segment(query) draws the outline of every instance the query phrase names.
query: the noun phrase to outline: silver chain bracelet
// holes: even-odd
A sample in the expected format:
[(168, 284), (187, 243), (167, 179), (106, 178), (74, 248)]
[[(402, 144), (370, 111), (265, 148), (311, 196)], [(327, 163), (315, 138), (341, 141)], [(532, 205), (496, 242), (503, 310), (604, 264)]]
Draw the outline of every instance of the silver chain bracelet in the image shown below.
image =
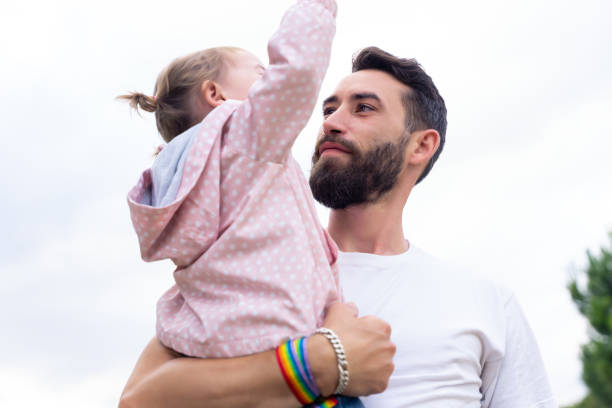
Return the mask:
[(329, 340), (336, 354), (339, 379), (337, 387), (333, 394), (341, 394), (346, 388), (349, 382), (349, 377), (348, 364), (343, 346), (337, 335), (330, 329), (324, 327), (320, 327), (315, 332), (323, 335)]

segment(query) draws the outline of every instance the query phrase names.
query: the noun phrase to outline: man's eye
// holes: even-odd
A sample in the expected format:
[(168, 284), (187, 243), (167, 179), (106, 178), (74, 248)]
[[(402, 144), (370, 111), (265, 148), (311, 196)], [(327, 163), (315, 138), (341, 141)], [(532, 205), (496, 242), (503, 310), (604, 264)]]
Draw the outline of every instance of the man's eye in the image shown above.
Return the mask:
[(360, 112), (365, 112), (374, 110), (375, 109), (371, 106), (366, 104), (359, 104), (357, 107), (357, 111)]
[(326, 116), (331, 115), (335, 110), (335, 109), (331, 107), (328, 107), (323, 109), (323, 115)]

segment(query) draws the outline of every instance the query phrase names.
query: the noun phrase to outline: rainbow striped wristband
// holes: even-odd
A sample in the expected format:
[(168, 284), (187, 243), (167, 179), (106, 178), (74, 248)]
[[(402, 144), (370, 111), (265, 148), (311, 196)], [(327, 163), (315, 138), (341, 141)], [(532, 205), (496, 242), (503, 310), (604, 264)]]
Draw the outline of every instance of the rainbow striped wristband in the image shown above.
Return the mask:
[(315, 407), (328, 408), (336, 407), (339, 401), (334, 397), (323, 398), (314, 380), (309, 363), (306, 348), (306, 337), (301, 338), (290, 340), (277, 347), (276, 352), (276, 357), (282, 374), (287, 384), (298, 401), (304, 405), (311, 404)]

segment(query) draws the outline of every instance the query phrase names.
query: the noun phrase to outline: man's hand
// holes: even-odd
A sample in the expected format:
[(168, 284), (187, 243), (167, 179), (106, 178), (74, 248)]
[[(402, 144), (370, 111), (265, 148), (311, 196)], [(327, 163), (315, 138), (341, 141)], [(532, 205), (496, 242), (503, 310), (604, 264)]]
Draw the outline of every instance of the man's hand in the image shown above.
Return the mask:
[[(344, 347), (349, 367), (349, 385), (343, 394), (353, 396), (362, 396), (381, 392), (385, 390), (390, 376), (394, 369), (392, 359), (395, 353), (396, 347), (390, 340), (391, 328), (386, 322), (373, 316), (358, 317), (358, 311), (356, 305), (352, 303), (342, 304), (338, 303), (331, 306), (328, 311), (323, 326), (331, 329), (338, 335)], [(338, 372), (335, 352), (327, 339), (321, 335), (313, 335), (308, 340), (307, 346), (310, 362), (315, 379), (320, 390), (324, 396), (332, 394), (338, 383)]]

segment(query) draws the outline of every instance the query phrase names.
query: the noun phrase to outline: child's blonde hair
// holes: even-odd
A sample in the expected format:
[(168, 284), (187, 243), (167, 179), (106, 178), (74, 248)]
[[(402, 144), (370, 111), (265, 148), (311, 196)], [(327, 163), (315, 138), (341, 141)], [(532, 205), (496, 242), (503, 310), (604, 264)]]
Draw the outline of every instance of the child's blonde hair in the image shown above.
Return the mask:
[(202, 120), (192, 108), (192, 99), (199, 90), (202, 83), (206, 80), (216, 80), (222, 72), (228, 53), (239, 52), (241, 48), (231, 47), (217, 47), (196, 52), (176, 59), (158, 75), (154, 91), (154, 96), (149, 96), (136, 91), (116, 98), (127, 100), (132, 108), (155, 113), (157, 127), (163, 139), (168, 142)]

